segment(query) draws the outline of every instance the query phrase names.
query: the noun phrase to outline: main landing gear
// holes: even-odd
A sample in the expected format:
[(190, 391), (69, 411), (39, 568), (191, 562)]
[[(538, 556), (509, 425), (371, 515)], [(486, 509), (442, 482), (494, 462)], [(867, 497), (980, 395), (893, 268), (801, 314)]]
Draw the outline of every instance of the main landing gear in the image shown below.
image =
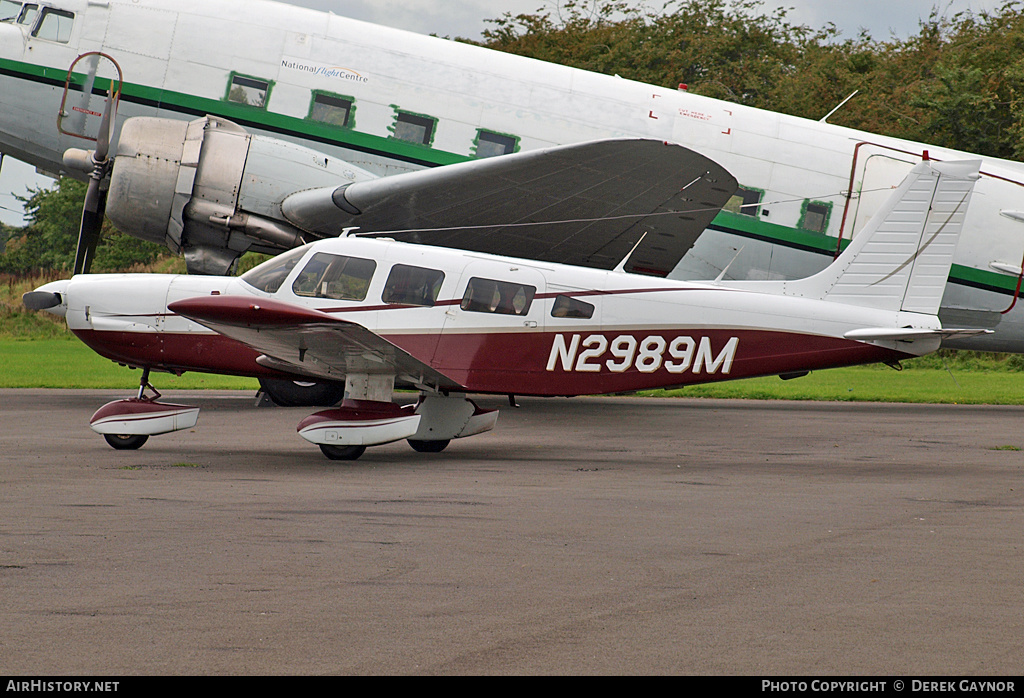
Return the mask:
[[(149, 382), (149, 369), (145, 368), (143, 372), (137, 397), (112, 402), (101, 407), (90, 420), (90, 427), (96, 432), (103, 435), (108, 444), (116, 450), (132, 450), (140, 448), (147, 442), (150, 436), (192, 428), (197, 424), (199, 407), (157, 402), (161, 395)], [(153, 395), (146, 395), (147, 388)]]
[[(467, 398), (423, 392), (416, 404), (399, 405), (389, 401), (393, 390), (393, 376), (364, 376), (348, 376), (346, 383), (347, 396), (339, 406), (310, 415), (299, 423), (297, 431), (306, 440), (318, 445), (326, 458), (337, 461), (353, 461), (362, 456), (367, 447), (406, 440), (415, 451), (423, 453), (439, 453), (447, 447), (452, 439), (463, 438), (492, 430), (497, 420), (498, 410), (483, 409)], [(150, 436), (193, 428), (198, 420), (199, 407), (159, 402), (161, 395), (149, 382), (150, 369), (143, 369), (137, 397), (110, 402), (97, 410), (90, 421), (91, 428), (103, 436), (109, 445), (116, 450), (133, 450), (142, 447)]]
[(415, 451), (425, 453), (437, 453), (443, 451), (453, 439), (467, 437), (493, 429), (498, 415), (497, 410), (484, 410), (467, 398), (442, 396), (438, 394), (424, 394), (416, 404), (402, 406), (384, 401), (345, 399), (339, 407), (310, 415), (298, 425), (298, 433), (307, 440), (318, 445), (325, 456), (332, 460), (355, 460), (363, 454), (367, 446), (384, 444), (406, 439)]
[(274, 404), (284, 407), (327, 407), (338, 404), (344, 397), (344, 383), (331, 381), (310, 382), (282, 379), (259, 378), (262, 391), (268, 396)]

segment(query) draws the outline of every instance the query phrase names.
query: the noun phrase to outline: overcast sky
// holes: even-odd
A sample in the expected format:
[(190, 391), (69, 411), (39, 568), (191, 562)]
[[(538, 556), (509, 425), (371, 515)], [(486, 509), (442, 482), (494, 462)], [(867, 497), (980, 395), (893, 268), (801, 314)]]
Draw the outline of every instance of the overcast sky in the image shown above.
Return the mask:
[[(456, 37), (478, 38), (487, 25), (484, 20), (506, 14), (533, 13), (540, 9), (554, 9), (555, 0), (288, 0), (293, 4), (332, 12), (336, 14), (422, 33)], [(832, 21), (847, 37), (854, 37), (862, 29), (867, 29), (874, 38), (905, 37), (917, 32), (920, 18), (927, 18), (934, 8), (948, 16), (964, 10), (991, 11), (1002, 5), (1003, 0), (765, 0), (763, 5), (767, 11), (782, 7), (792, 8), (788, 16), (791, 23), (817, 27)], [(13, 225), (22, 225), (21, 206), (11, 193), (25, 194), (27, 186), (45, 186), (50, 180), (35, 176), (31, 168), (8, 159), (0, 172), (0, 220)], [(661, 7), (663, 0), (645, 3), (649, 7)]]
[[(514, 14), (535, 12), (539, 9), (553, 10), (557, 0), (288, 0), (290, 3), (417, 32), (444, 36), (477, 38), (487, 25), (484, 20), (500, 17), (506, 12)], [(792, 23), (817, 27), (831, 21), (849, 37), (854, 37), (862, 27), (868, 29), (874, 38), (885, 39), (892, 33), (904, 37), (916, 32), (920, 18), (927, 18), (934, 7), (942, 14), (951, 15), (963, 10), (992, 10), (1003, 4), (1004, 0), (765, 0), (763, 6), (767, 11), (782, 7), (792, 8), (788, 16)], [(665, 0), (649, 0), (641, 3), (652, 8), (660, 8)]]

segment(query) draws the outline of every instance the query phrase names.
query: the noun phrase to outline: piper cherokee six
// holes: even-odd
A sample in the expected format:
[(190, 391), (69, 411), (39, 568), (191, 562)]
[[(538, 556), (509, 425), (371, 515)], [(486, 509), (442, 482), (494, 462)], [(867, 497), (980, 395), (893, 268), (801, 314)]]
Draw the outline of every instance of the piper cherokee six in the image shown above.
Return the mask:
[[(979, 162), (925, 163), (918, 164), (836, 262), (811, 278), (793, 281), (695, 283), (656, 278), (623, 271), (637, 252), (631, 249), (612, 271), (387, 240), (346, 236), (318, 241), (280, 255), (238, 278), (177, 275), (78, 275), (26, 293), (25, 304), (65, 316), (70, 330), (102, 356), (145, 369), (137, 397), (104, 405), (93, 417), (91, 426), (116, 448), (138, 448), (149, 436), (195, 426), (198, 408), (162, 403), (147, 394), (149, 370), (198, 371), (345, 381), (342, 405), (310, 415), (298, 425), (298, 432), (331, 459), (354, 459), (370, 446), (406, 439), (418, 451), (441, 451), (452, 441), (492, 429), (498, 412), (481, 409), (466, 396), (474, 393), (554, 396), (610, 393), (774, 374), (792, 375), (820, 368), (896, 360), (937, 350), (943, 338), (976, 336), (988, 330), (944, 328), (936, 315), (978, 175)], [(699, 190), (704, 184), (724, 202), (736, 187), (729, 173), (682, 147), (656, 141), (604, 141), (556, 149), (563, 156), (597, 162), (602, 154), (617, 162), (624, 153), (640, 154), (655, 173), (674, 163), (677, 176)], [(531, 238), (556, 249), (575, 231), (548, 225)], [(391, 401), (396, 386), (419, 390), (419, 403), (403, 407)], [(503, 167), (536, 160), (525, 153), (500, 159)], [(569, 258), (591, 250), (569, 245)], [(589, 244), (607, 246), (616, 241), (597, 237)]]

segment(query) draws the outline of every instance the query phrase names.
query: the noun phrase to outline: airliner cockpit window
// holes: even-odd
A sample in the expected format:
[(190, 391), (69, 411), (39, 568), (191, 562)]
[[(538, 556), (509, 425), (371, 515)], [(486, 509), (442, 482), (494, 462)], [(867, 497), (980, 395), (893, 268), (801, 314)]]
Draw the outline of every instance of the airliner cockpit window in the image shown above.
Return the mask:
[(0, 0), (0, 22), (6, 22), (16, 20), (20, 12), (22, 3), (11, 0)]
[(34, 24), (39, 12), (39, 8), (38, 4), (28, 3), (22, 6), (20, 14), (18, 16), (17, 23), (26, 26), (31, 26)]
[(69, 43), (74, 23), (74, 13), (47, 7), (42, 9), (42, 16), (32, 34), (35, 38), (62, 43)]

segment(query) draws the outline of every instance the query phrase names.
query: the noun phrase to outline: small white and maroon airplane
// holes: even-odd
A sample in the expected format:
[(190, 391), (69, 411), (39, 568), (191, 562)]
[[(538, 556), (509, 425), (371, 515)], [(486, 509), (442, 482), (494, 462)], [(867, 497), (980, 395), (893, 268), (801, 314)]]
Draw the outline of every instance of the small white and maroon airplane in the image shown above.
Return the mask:
[[(25, 305), (65, 316), (70, 330), (102, 356), (144, 370), (138, 397), (107, 404), (94, 415), (91, 426), (116, 448), (138, 448), (151, 435), (194, 427), (199, 408), (162, 403), (148, 394), (150, 371), (197, 371), (342, 384), (341, 405), (311, 415), (298, 425), (299, 434), (335, 460), (357, 459), (368, 446), (406, 439), (418, 451), (441, 451), (450, 441), (492, 429), (498, 412), (478, 408), (466, 394), (561, 396), (613, 393), (768, 375), (795, 377), (815, 369), (878, 362), (891, 363), (937, 350), (943, 337), (979, 335), (987, 330), (942, 328), (937, 313), (980, 163), (924, 161), (917, 165), (851, 245), (825, 271), (803, 280), (691, 283), (644, 275), (637, 244), (612, 271), (550, 261), (552, 248), (566, 247), (568, 261), (611, 247), (619, 237), (607, 227), (581, 232), (578, 221), (528, 226), (510, 244), (525, 251), (521, 256), (500, 256), (350, 234), (312, 243), (284, 253), (239, 277), (131, 274), (86, 274), (48, 284), (25, 296)], [(685, 147), (647, 141), (609, 141), (604, 147), (680, 159), (684, 193), (721, 189), (717, 207), (731, 195), (736, 183), (724, 171), (705, 169)], [(396, 386), (420, 390), (419, 403), (402, 407), (391, 401)], [(693, 213), (709, 195), (686, 211), (665, 211), (669, 216)], [(317, 202), (305, 206), (304, 215), (316, 216)]]

